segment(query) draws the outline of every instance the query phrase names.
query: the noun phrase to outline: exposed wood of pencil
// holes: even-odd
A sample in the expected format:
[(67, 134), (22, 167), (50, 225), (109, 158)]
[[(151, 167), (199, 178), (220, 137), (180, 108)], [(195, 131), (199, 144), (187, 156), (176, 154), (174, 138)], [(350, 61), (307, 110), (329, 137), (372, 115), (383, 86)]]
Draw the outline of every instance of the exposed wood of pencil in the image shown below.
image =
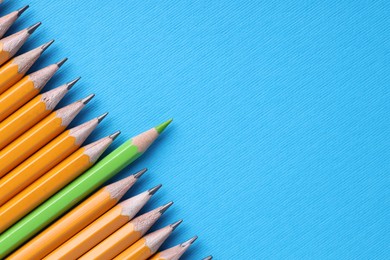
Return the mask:
[(23, 78), (10, 88), (2, 94), (0, 96), (0, 122), (10, 115), (31, 99), (36, 96), (52, 77), (60, 67), (68, 59), (64, 59), (59, 62), (55, 64), (50, 65), (42, 69), (28, 75)]
[(37, 23), (21, 31), (4, 38), (0, 40), (0, 65), (4, 64), (7, 61), (15, 55), (16, 53), (26, 41), (28, 38), (41, 24), (40, 22)]
[(96, 162), (100, 156), (112, 142), (115, 139), (116, 135), (111, 135), (81, 148), (67, 158), (29, 186), (6, 203), (0, 208), (0, 232), (2, 232), (36, 207), (48, 198), (66, 185), (81, 174)]
[(101, 242), (81, 257), (80, 256), (79, 260), (99, 259), (111, 259), (116, 256), (143, 236), (151, 227), (161, 216), (173, 203), (173, 201), (162, 206), (144, 214), (132, 220), (128, 223), (123, 226)]
[(92, 94), (84, 99), (71, 104), (52, 113), (14, 141), (0, 151), (0, 178), (6, 174), (54, 138), (64, 130), (76, 116), (90, 99), (94, 96)]
[(178, 245), (165, 250), (157, 253), (152, 257), (148, 260), (179, 260), (181, 257), (187, 250), (190, 246), (190, 245), (194, 243), (194, 242), (197, 238), (197, 236), (194, 236), (194, 237)]
[[(14, 23), (17, 19), (19, 17), (20, 17), (23, 12), (28, 9), (29, 6), (27, 5), (23, 7), (4, 16), (0, 18), (0, 38), (2, 38), (7, 31)], [(0, 2), (1, 4), (1, 0)]]
[(28, 258), (35, 259), (41, 259), (47, 255), (66, 241), (106, 212), (115, 205), (134, 184), (146, 171), (146, 168), (133, 175), (104, 187), (99, 190), (79, 205), (35, 237), (7, 258), (11, 260), (23, 260)]
[(213, 258), (210, 254), (210, 256), (208, 256), (202, 259), (203, 260), (211, 260)]
[(70, 259), (74, 259), (78, 258), (107, 237), (129, 221), (138, 213), (151, 197), (161, 186), (161, 184), (151, 189), (131, 198), (121, 202), (74, 236), (44, 258), (45, 260)]
[(182, 221), (182, 219), (172, 224), (163, 228), (153, 232), (145, 236), (139, 240), (134, 244), (115, 257), (114, 260), (143, 260), (147, 259), (156, 252), (159, 248), (169, 236)]
[(23, 77), (28, 70), (35, 62), (40, 56), (54, 41), (53, 40), (36, 48), (30, 51), (16, 57), (12, 59), (5, 64), (0, 68), (0, 95), (4, 92)]
[(0, 123), (0, 149), (4, 148), (5, 146), (9, 144), (32, 127), (50, 113), (57, 105), (68, 92), (77, 81), (79, 79), (76, 79), (66, 84), (52, 90), (39, 95), (30, 101), (12, 114)]
[(171, 119), (130, 139), (117, 148), (106, 156), (82, 175), (64, 188), (22, 219), (0, 235), (0, 259), (8, 255), (48, 225), (85, 198), (107, 181), (118, 173), (124, 168), (139, 158), (167, 127), (173, 121)]
[(0, 180), (0, 190), (1, 194), (0, 199), (0, 206), (10, 199), (59, 163), (72, 153), (77, 150), (91, 133), (104, 118), (108, 114), (106, 113), (98, 117), (85, 123), (64, 132), (49, 143), (17, 167), (10, 172)]

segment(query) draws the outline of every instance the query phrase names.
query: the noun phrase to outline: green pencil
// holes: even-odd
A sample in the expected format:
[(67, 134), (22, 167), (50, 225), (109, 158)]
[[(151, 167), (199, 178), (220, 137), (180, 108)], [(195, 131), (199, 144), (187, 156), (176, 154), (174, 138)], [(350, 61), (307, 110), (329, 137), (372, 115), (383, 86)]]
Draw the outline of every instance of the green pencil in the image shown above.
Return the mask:
[(149, 130), (127, 141), (96, 164), (82, 175), (53, 196), (2, 234), (0, 236), (0, 258), (3, 258), (15, 249), (68, 210), (73, 206), (82, 200), (106, 181), (112, 177), (140, 156), (141, 156), (159, 135), (169, 124), (173, 120), (168, 121)]

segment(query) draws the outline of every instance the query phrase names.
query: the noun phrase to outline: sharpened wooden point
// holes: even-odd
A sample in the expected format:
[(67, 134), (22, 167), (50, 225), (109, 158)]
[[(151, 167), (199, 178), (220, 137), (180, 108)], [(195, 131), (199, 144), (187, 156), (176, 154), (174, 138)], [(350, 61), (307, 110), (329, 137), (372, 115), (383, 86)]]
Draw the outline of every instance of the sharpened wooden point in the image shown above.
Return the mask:
[(182, 247), (193, 244), (196, 240), (197, 240), (198, 236), (195, 236), (193, 237), (187, 241), (183, 242), (181, 245)]

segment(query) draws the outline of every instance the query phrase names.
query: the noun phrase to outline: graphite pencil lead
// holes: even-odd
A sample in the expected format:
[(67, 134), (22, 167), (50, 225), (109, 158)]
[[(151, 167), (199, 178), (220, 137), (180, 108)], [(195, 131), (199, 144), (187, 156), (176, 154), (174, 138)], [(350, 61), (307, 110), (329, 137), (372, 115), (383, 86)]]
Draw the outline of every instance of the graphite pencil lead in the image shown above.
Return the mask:
[(158, 133), (161, 134), (165, 129), (173, 120), (174, 119), (170, 119), (165, 122), (155, 127)]
[(109, 136), (110, 139), (114, 140), (119, 136), (121, 132), (119, 131), (118, 131), (114, 133)]
[(95, 95), (96, 94), (91, 94), (85, 98), (80, 101), (85, 105), (88, 103), (89, 103), (89, 102)]
[(99, 124), (108, 114), (108, 112), (107, 112), (103, 114), (98, 117), (97, 116), (98, 122)]
[(60, 68), (68, 59), (69, 58), (65, 58), (60, 61), (55, 64)]
[(17, 10), (17, 16), (20, 17), (29, 7), (29, 5), (27, 5)]
[(167, 210), (173, 205), (173, 201), (172, 201), (168, 203), (164, 205), (163, 205), (159, 212), (161, 213), (159, 214), (162, 214)]
[(134, 174), (134, 177), (137, 179), (141, 177), (147, 170), (147, 168), (145, 168), (141, 170)]
[(37, 23), (27, 28), (27, 33), (31, 35), (42, 23), (41, 22), (37, 22)]
[(203, 260), (211, 260), (213, 258), (210, 254), (210, 256), (208, 256), (202, 259)]
[(148, 190), (149, 194), (150, 195), (154, 195), (162, 186), (162, 184), (160, 184)]
[(44, 44), (40, 47), (42, 51), (42, 53), (55, 41), (53, 40), (50, 41)]
[(67, 83), (66, 82), (67, 88), (69, 91), (81, 78), (81, 77), (77, 77), (77, 78)]
[(171, 230), (175, 230), (183, 221), (184, 220), (180, 220), (176, 222), (170, 225), (170, 227), (173, 229)]
[(180, 244), (180, 246), (184, 247), (188, 245), (191, 245), (192, 244), (197, 240), (198, 236), (195, 236), (193, 237), (187, 241), (184, 242)]

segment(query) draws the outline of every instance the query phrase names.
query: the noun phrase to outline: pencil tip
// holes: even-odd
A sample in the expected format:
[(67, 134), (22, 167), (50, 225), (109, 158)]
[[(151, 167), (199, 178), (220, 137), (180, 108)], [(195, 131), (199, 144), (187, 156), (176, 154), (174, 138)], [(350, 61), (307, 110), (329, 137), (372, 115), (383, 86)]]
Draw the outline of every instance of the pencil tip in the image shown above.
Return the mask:
[(67, 88), (69, 90), (79, 81), (81, 77), (77, 77), (77, 78), (67, 83), (66, 82)]
[(29, 8), (29, 5), (27, 5), (23, 7), (18, 10), (17, 11), (17, 15), (18, 17), (22, 15), (24, 12), (25, 11)]
[(90, 95), (80, 101), (85, 105), (88, 104), (91, 99), (96, 95), (94, 94), (90, 94)]
[(134, 174), (134, 177), (137, 179), (141, 177), (147, 170), (147, 168), (145, 168), (141, 170)]
[(211, 260), (213, 258), (210, 254), (210, 256), (208, 256), (201, 260)]
[(181, 244), (182, 247), (193, 244), (196, 240), (197, 240), (198, 236), (195, 236), (190, 239), (186, 241)]
[(172, 231), (176, 229), (183, 221), (184, 220), (180, 220), (176, 222), (170, 225), (170, 226), (172, 229)]
[(37, 22), (37, 23), (27, 28), (27, 33), (31, 35), (42, 23), (41, 22)]
[(60, 68), (68, 59), (69, 58), (65, 58), (60, 61), (55, 64)]
[(148, 190), (149, 195), (151, 196), (155, 194), (162, 186), (162, 184), (160, 184)]
[(107, 112), (103, 114), (98, 117), (97, 118), (99, 124), (108, 114), (108, 112)]
[(119, 136), (121, 132), (119, 131), (118, 131), (114, 133), (109, 136), (110, 139), (114, 140)]
[(173, 119), (169, 119), (169, 120), (155, 127), (155, 128), (159, 134), (161, 134), (167, 126), (171, 123)]
[(54, 41), (55, 40), (52, 40), (48, 42), (47, 43), (42, 45), (41, 48), (43, 53)]
[(172, 201), (168, 203), (164, 205), (163, 205), (159, 212), (161, 213), (159, 214), (162, 214), (167, 210), (173, 205), (173, 201)]

